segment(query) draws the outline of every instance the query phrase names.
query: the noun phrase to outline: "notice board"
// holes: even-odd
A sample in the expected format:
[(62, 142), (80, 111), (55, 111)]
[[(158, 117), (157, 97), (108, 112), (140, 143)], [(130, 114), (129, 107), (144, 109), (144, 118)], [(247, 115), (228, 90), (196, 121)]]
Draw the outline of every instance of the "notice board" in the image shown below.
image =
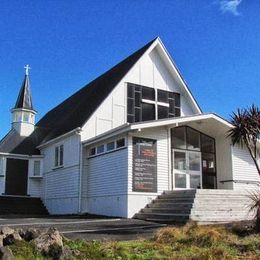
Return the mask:
[(132, 179), (133, 191), (142, 192), (157, 192), (157, 145), (156, 140), (152, 139), (133, 137), (133, 174)]

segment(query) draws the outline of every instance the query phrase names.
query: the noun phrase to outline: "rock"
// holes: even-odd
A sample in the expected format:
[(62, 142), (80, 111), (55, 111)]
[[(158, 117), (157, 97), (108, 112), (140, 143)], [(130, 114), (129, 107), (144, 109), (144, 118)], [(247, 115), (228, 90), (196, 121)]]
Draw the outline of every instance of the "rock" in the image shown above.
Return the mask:
[(8, 227), (2, 227), (0, 233), (1, 233), (0, 236), (0, 246), (2, 245), (4, 246), (13, 244), (15, 241), (16, 240), (22, 240), (22, 239), (18, 232), (13, 229), (12, 229)]
[(0, 259), (3, 260), (13, 260), (14, 258), (11, 250), (7, 247), (0, 247)]
[(14, 239), (19, 241), (23, 239), (22, 238), (19, 233), (19, 232), (15, 230), (14, 234), (13, 232)]
[(5, 238), (6, 236), (14, 233), (15, 231), (15, 230), (8, 227), (2, 227), (0, 232), (3, 236), (4, 235)]
[(45, 256), (49, 256), (54, 258), (52, 259), (59, 259), (62, 253), (63, 249), (63, 244), (62, 237), (58, 231), (58, 230), (54, 228), (50, 228), (47, 232), (42, 234), (35, 239), (33, 240), (37, 250), (43, 254)]
[(26, 230), (23, 236), (23, 239), (26, 241), (30, 241), (34, 239), (35, 239), (41, 235), (41, 231), (36, 229), (31, 228), (27, 230)]
[(62, 253), (60, 257), (61, 260), (68, 260), (76, 258), (74, 257), (79, 257), (81, 253), (80, 252), (79, 250), (73, 250), (68, 247), (69, 246), (64, 246)]
[(14, 234), (8, 234), (10, 235), (6, 235), (3, 239), (3, 246), (11, 245), (14, 244), (15, 240)]
[(4, 236), (2, 235), (0, 235), (0, 247), (4, 246), (3, 245), (3, 240)]
[(25, 231), (23, 229), (16, 229), (16, 231), (20, 236), (23, 240), (25, 233)]
[(62, 251), (62, 253), (60, 257), (61, 260), (68, 260), (73, 259), (73, 252), (69, 247), (65, 246)]

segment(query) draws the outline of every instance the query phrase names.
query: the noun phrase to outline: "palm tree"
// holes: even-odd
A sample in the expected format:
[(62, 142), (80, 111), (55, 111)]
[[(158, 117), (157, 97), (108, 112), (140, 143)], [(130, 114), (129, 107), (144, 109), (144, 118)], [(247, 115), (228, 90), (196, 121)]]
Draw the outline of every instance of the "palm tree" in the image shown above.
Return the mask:
[(238, 109), (236, 113), (234, 111), (231, 117), (231, 123), (234, 127), (228, 131), (228, 137), (230, 137), (234, 146), (236, 144), (243, 146), (245, 144), (260, 176), (260, 168), (257, 157), (260, 155), (260, 150), (258, 147), (258, 142), (260, 142), (260, 108), (254, 105), (253, 105), (247, 109)]
[[(258, 106), (253, 105), (247, 109), (239, 109), (235, 114), (234, 111), (231, 117), (231, 122), (234, 127), (228, 131), (228, 137), (230, 137), (234, 146), (236, 144), (243, 146), (245, 144), (253, 160), (259, 175), (260, 175), (260, 168), (256, 157), (260, 155), (260, 149), (257, 147), (260, 140), (260, 110)], [(250, 206), (250, 210), (256, 211), (256, 231), (260, 233), (260, 191), (256, 191), (250, 193), (249, 197), (253, 203)]]

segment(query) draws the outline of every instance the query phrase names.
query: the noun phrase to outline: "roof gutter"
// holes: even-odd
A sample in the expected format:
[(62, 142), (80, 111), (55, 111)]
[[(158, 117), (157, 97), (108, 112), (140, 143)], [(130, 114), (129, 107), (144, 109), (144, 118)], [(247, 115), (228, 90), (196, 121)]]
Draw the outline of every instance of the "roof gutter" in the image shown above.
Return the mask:
[(17, 158), (44, 158), (44, 156), (42, 155), (32, 155), (18, 154), (8, 153), (0, 152), (0, 156), (8, 157)]
[(202, 120), (210, 119), (214, 119), (227, 126), (228, 127), (232, 128), (234, 126), (233, 125), (229, 123), (229, 122), (213, 113), (210, 113), (206, 114), (199, 114), (191, 116), (178, 117), (169, 119), (165, 119), (153, 121), (149, 121), (140, 123), (136, 123), (131, 125), (131, 130), (134, 130), (147, 128), (164, 126), (179, 123), (184, 123)]
[(79, 134), (82, 130), (81, 126), (76, 128), (64, 134), (59, 136), (44, 143), (39, 145), (35, 148), (40, 149), (41, 149), (49, 145), (59, 141), (62, 139), (66, 137), (68, 137), (75, 134)]

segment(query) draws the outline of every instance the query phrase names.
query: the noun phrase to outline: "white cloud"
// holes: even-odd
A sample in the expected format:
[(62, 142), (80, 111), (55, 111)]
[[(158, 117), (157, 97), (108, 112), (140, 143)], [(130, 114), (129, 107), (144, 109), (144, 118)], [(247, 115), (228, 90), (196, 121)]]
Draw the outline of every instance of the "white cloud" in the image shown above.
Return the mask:
[(220, 9), (222, 12), (223, 13), (229, 12), (236, 16), (240, 15), (240, 14), (237, 9), (238, 9), (238, 7), (242, 1), (243, 0), (224, 0), (220, 1)]

